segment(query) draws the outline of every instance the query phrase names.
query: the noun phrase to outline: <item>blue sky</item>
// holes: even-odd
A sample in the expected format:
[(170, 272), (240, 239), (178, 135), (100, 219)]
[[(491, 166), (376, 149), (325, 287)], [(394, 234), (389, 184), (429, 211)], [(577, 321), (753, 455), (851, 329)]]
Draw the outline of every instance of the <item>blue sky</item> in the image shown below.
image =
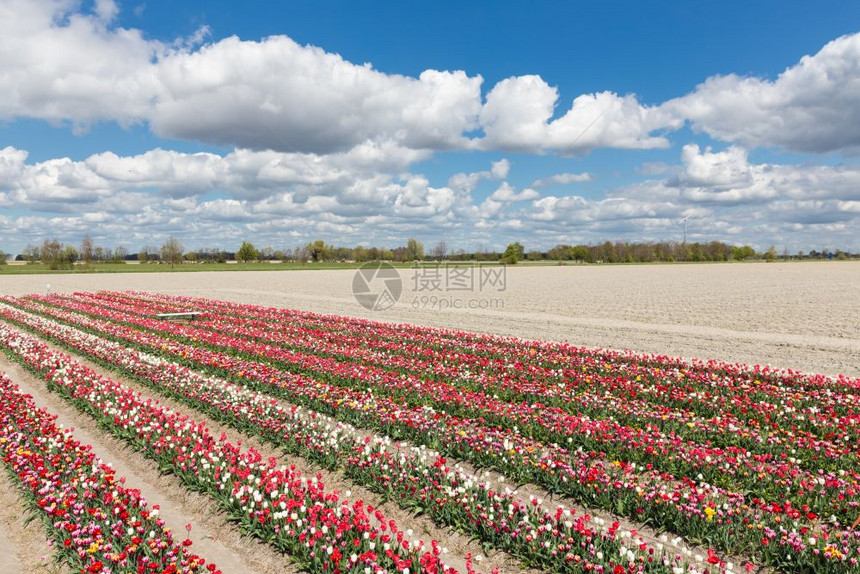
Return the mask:
[(341, 245), (399, 245), (412, 235), (431, 245), (444, 239), (451, 248), (500, 248), (517, 239), (529, 249), (546, 249), (558, 243), (681, 239), (677, 221), (688, 216), (689, 238), (786, 249), (860, 248), (860, 4), (841, 2), (682, 3), (678, 2), (434, 2), (97, 2), (0, 0), (0, 155), (0, 249), (14, 253), (49, 236), (74, 244), (89, 233), (97, 244), (136, 250), (176, 234), (187, 247), (235, 248), (243, 239), (282, 250), (319, 238)]

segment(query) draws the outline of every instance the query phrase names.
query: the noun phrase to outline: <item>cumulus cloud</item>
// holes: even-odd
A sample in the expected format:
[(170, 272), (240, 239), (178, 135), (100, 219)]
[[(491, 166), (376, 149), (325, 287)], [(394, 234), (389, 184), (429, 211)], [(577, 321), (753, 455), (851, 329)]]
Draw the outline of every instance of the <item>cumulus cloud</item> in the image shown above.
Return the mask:
[(492, 177), (499, 180), (504, 179), (508, 176), (510, 169), (510, 161), (504, 158), (500, 160), (492, 163), (490, 172)]
[(498, 161), (492, 162), (490, 170), (467, 173), (458, 173), (451, 176), (448, 180), (448, 186), (461, 193), (471, 193), (481, 180), (500, 180), (504, 179), (508, 176), (510, 169), (510, 160), (503, 159)]
[(669, 113), (658, 108), (641, 106), (633, 95), (621, 96), (610, 92), (582, 95), (573, 100), (572, 107), (561, 117), (552, 119), (559, 96), (557, 88), (551, 86), (538, 76), (531, 75), (509, 78), (499, 82), (488, 94), (480, 116), (485, 136), (479, 143), (484, 149), (502, 149), (531, 153), (553, 150), (568, 154), (576, 154), (598, 147), (644, 149), (668, 147), (668, 139), (652, 135), (653, 131), (680, 126), (681, 121)]
[[(509, 205), (517, 202), (534, 200), (540, 196), (535, 190), (528, 188), (518, 192), (507, 182), (503, 182), (500, 186), (482, 202), (480, 206), (475, 210), (475, 214), (481, 219), (491, 218), (496, 219), (501, 215), (505, 207)], [(494, 221), (493, 224), (499, 224), (504, 222)]]
[[(384, 73), (313, 46), (303, 46), (282, 35), (251, 42), (233, 37), (211, 42), (205, 26), (189, 37), (163, 43), (117, 25), (119, 9), (114, 0), (5, 0), (0, 3), (0, 119), (37, 118), (83, 131), (95, 123), (141, 124), (158, 136), (205, 142), (234, 150), (226, 153), (186, 153), (160, 148), (126, 156), (107, 151), (79, 161), (61, 157), (29, 163), (27, 150), (0, 148), (0, 205), (22, 215), (1, 215), (3, 227), (22, 239), (37, 235), (49, 225), (59, 235), (96, 229), (106, 237), (130, 237), (136, 242), (190, 228), (201, 242), (220, 242), (252, 231), (277, 243), (328, 234), (328, 240), (364, 242), (426, 231), (432, 238), (452, 230), (502, 244), (525, 230), (547, 245), (574, 236), (586, 241), (622, 237), (662, 239), (677, 232), (677, 219), (690, 215), (690, 238), (729, 238), (737, 234), (813, 237), (826, 231), (855, 241), (860, 218), (860, 168), (853, 166), (752, 164), (746, 150), (774, 146), (802, 152), (859, 151), (860, 134), (860, 34), (839, 38), (771, 80), (730, 75), (710, 78), (689, 94), (657, 106), (643, 105), (636, 96), (604, 92), (564, 98), (540, 76), (512, 76), (482, 91), (482, 77), (459, 71), (427, 70), (416, 77)], [(537, 190), (592, 180), (591, 173), (564, 172), (536, 179), (526, 187), (510, 185), (511, 162), (507, 157), (439, 180), (412, 171), (440, 149), (583, 155), (596, 148), (651, 149), (668, 147), (667, 133), (688, 122), (728, 147), (684, 146), (676, 166), (653, 160), (636, 170), (649, 179), (596, 195), (542, 196)]]
[[(679, 219), (688, 216), (689, 241), (721, 240), (786, 245), (795, 249), (827, 244), (856, 249), (856, 228), (860, 223), (860, 167), (752, 164), (738, 147), (717, 151), (686, 146), (674, 176), (648, 180), (609, 191), (606, 196), (542, 196), (532, 187), (518, 189), (503, 180), (482, 200), (478, 192), (449, 184), (440, 186), (423, 174), (405, 172), (396, 177), (374, 166), (387, 165), (373, 149), (364, 145), (345, 153), (322, 156), (240, 150), (224, 155), (203, 153), (193, 154), (158, 149), (134, 156), (101, 153), (79, 161), (63, 158), (27, 163), (27, 152), (13, 148), (0, 149), (0, 204), (16, 206), (19, 216), (4, 215), (4, 227), (22, 244), (41, 240), (45, 228), (67, 241), (91, 232), (100, 244), (139, 246), (160, 243), (167, 234), (187, 235), (187, 246), (223, 246), (250, 236), (263, 245), (292, 246), (320, 237), (341, 244), (401, 244), (405, 236), (424, 234), (431, 242), (445, 237), (449, 244), (471, 248), (478, 243), (500, 249), (527, 231), (529, 247), (547, 248), (559, 242), (601, 242), (609, 239), (680, 240)], [(481, 178), (503, 175), (497, 164)], [(403, 152), (400, 159), (407, 166), (411, 154)]]
[(19, 150), (10, 146), (8, 146), (0, 150), (0, 189), (11, 187), (20, 179), (23, 172), (26, 160), (28, 156), (28, 152), (24, 150)]
[(98, 1), (92, 14), (77, 13), (77, 3), (46, 0), (8, 0), (0, 3), (0, 91), (0, 118), (35, 117), (58, 123), (68, 122), (80, 130), (99, 120), (110, 120), (125, 125), (144, 120), (152, 110), (152, 101), (161, 92), (154, 61), (166, 48), (159, 43), (144, 39), (140, 31), (111, 27), (110, 23), (116, 15), (116, 5), (109, 1)]
[(582, 173), (562, 173), (553, 175), (549, 177), (536, 179), (531, 184), (531, 188), (540, 188), (558, 184), (562, 185), (592, 181), (592, 175), (587, 172)]
[(511, 202), (529, 200), (539, 197), (539, 194), (535, 190), (527, 188), (517, 193), (507, 182), (503, 182), (496, 191), (495, 191), (490, 195), (490, 199), (502, 202)]
[(852, 127), (860, 124), (860, 33), (836, 39), (824, 46), (817, 54), (803, 57), (797, 64), (787, 69), (774, 80), (732, 75), (711, 77), (692, 93), (664, 104), (663, 110), (692, 121), (694, 128), (706, 132), (714, 138), (748, 147), (779, 147), (802, 152), (857, 151), (860, 146), (860, 131)]
[(680, 212), (681, 208), (670, 203), (651, 202), (638, 200), (630, 200), (622, 198), (609, 198), (598, 200), (592, 200), (579, 196), (571, 196), (559, 197), (549, 196), (533, 202), (531, 215), (533, 219), (546, 222), (552, 221), (578, 225), (619, 220), (646, 219), (669, 219), (677, 216)]
[(125, 126), (146, 121), (157, 135), (231, 146), (287, 151), (326, 152), (347, 150), (366, 140), (391, 141), (415, 149), (446, 149), (466, 146), (465, 132), (475, 129), (481, 105), (481, 76), (468, 77), (464, 72), (426, 70), (416, 78), (377, 72), (369, 65), (356, 65), (316, 47), (301, 46), (286, 36), (275, 36), (259, 41), (245, 41), (232, 37), (201, 46), (206, 29), (168, 45), (144, 38), (140, 31), (111, 25), (119, 11), (113, 0), (98, 0), (89, 14), (78, 10), (78, 3), (43, 0), (7, 0), (0, 5), (0, 90), (5, 94), (0, 104), (0, 118), (35, 117), (59, 123), (69, 122), (81, 131), (97, 121), (115, 121)]
[(463, 147), (466, 142), (463, 132), (474, 129), (480, 105), (481, 77), (469, 77), (463, 72), (424, 71), (418, 78), (386, 74), (373, 70), (369, 65), (359, 66), (318, 48), (303, 46), (284, 36), (275, 36), (256, 42), (228, 38), (195, 51), (171, 53), (159, 61), (158, 74), (164, 92), (155, 103), (151, 116), (152, 129), (159, 135), (241, 147), (322, 152), (348, 149), (365, 140), (391, 140), (410, 148), (445, 149)]
[[(551, 120), (559, 92), (537, 76), (513, 77), (498, 83), (482, 102), (482, 78), (459, 71), (426, 70), (416, 77), (381, 73), (368, 64), (358, 65), (320, 48), (300, 45), (286, 36), (274, 36), (255, 42), (232, 37), (205, 44), (207, 28), (168, 44), (148, 39), (138, 30), (115, 26), (118, 9), (112, 0), (98, 0), (89, 13), (80, 11), (77, 3), (42, 0), (7, 0), (0, 8), (0, 88), (6, 96), (0, 104), (0, 118), (35, 117), (58, 123), (71, 123), (79, 132), (100, 121), (114, 121), (124, 126), (145, 122), (156, 135), (226, 146), (321, 153), (347, 150), (365, 141), (390, 141), (411, 149), (448, 150), (474, 147), (534, 152), (553, 150), (577, 154), (596, 147), (643, 148), (666, 147), (666, 138), (651, 133), (680, 123), (659, 109), (640, 106), (634, 96), (621, 96), (608, 92), (578, 96), (565, 116)], [(476, 140), (466, 135), (483, 129), (485, 136)], [(495, 169), (506, 170), (504, 162)]]
[(711, 147), (701, 152), (699, 146), (694, 144), (688, 144), (683, 147), (681, 155), (683, 170), (671, 181), (675, 184), (685, 187), (705, 187), (716, 189), (747, 187), (753, 183), (752, 175), (746, 150), (733, 146), (722, 152), (712, 152)]
[(119, 8), (113, 0), (97, 0), (84, 11), (78, 2), (51, 0), (5, 0), (0, 6), (0, 92), (0, 119), (38, 118), (84, 130), (97, 121), (110, 121), (125, 126), (143, 122), (157, 135), (225, 146), (325, 154), (350, 149), (367, 140), (418, 150), (482, 149), (534, 153), (584, 154), (595, 148), (648, 149), (668, 147), (666, 132), (678, 129), (686, 121), (717, 139), (749, 148), (778, 146), (802, 152), (856, 151), (860, 145), (860, 131), (848, 128), (860, 122), (860, 33), (836, 39), (772, 80), (731, 75), (710, 77), (691, 93), (657, 106), (642, 105), (633, 94), (622, 95), (607, 91), (575, 96), (569, 108), (559, 107), (560, 92), (538, 75), (513, 76), (496, 83), (482, 100), (482, 78), (459, 71), (426, 70), (416, 77), (378, 72), (369, 64), (359, 65), (317, 47), (300, 45), (284, 35), (249, 41), (233, 37), (206, 43), (207, 28), (169, 43), (147, 39), (140, 30), (116, 26)]

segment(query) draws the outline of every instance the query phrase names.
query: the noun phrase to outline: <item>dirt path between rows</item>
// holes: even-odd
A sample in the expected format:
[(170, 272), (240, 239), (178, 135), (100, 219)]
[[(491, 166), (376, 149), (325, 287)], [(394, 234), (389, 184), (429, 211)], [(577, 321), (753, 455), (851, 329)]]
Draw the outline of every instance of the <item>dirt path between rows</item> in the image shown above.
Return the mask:
[[(290, 563), (288, 558), (267, 546), (247, 537), (243, 537), (236, 528), (226, 522), (222, 514), (214, 512), (211, 499), (186, 490), (175, 477), (159, 475), (156, 463), (145, 458), (105, 432), (90, 417), (83, 415), (57, 395), (49, 392), (44, 383), (10, 360), (4, 355), (0, 355), (0, 371), (5, 371), (24, 393), (32, 395), (36, 405), (58, 416), (57, 423), (73, 429), (77, 440), (92, 445), (94, 452), (106, 462), (110, 463), (120, 476), (126, 477), (128, 485), (141, 490), (149, 506), (159, 505), (161, 517), (179, 540), (184, 538), (186, 524), (191, 524), (192, 549), (209, 562), (215, 562), (225, 574), (263, 574), (298, 573), (297, 569)], [(18, 524), (9, 524), (13, 533), (18, 532)], [(28, 529), (42, 526), (34, 522)], [(44, 568), (36, 571), (44, 573)]]
[(0, 473), (0, 573), (5, 574), (72, 574), (67, 566), (54, 563), (53, 552), (48, 543), (43, 523), (38, 520), (27, 522), (29, 516), (25, 500), (14, 480), (2, 469)]

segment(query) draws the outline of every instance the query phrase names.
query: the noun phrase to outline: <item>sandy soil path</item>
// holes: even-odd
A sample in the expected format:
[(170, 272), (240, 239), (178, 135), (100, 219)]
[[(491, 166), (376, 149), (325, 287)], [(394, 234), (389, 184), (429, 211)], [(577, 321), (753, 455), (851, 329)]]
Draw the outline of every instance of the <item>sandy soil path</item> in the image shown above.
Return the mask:
[[(431, 292), (416, 287), (414, 270), (400, 269), (403, 292), (395, 306), (385, 311), (368, 311), (358, 304), (352, 294), (353, 270), (169, 273), (32, 276), (0, 276), (0, 294), (44, 293), (49, 282), (53, 291), (137, 289), (191, 295), (390, 321), (411, 323), (566, 342), (584, 346), (623, 349), (676, 356), (758, 364), (816, 372), (860, 376), (860, 262), (749, 263), (748, 264), (508, 267), (505, 291)], [(491, 305), (487, 308), (455, 309), (451, 306)], [(424, 303), (421, 298), (435, 296), (438, 304)]]
[(71, 570), (53, 563), (51, 548), (48, 546), (43, 524), (37, 520), (26, 524), (25, 500), (18, 493), (17, 486), (4, 471), (0, 471), (0, 571), (4, 574), (66, 574)]

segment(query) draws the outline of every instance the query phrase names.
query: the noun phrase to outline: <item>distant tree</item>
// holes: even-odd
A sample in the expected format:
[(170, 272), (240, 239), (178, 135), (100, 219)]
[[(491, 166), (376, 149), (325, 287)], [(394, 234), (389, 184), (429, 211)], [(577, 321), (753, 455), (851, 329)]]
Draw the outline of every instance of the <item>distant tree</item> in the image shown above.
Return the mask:
[(501, 258), (502, 262), (509, 264), (515, 264), (524, 258), (524, 247), (518, 242), (516, 242), (508, 245)]
[(47, 265), (50, 269), (54, 270), (59, 269), (62, 263), (62, 244), (56, 239), (45, 239), (40, 250), (40, 256), (43, 264)]
[(417, 240), (413, 238), (409, 238), (407, 241), (406, 250), (405, 256), (407, 261), (412, 260), (423, 260), (425, 255), (424, 250), (423, 244)]
[(124, 262), (128, 255), (128, 249), (123, 246), (118, 246), (113, 253), (113, 260), (116, 262)]
[(298, 262), (305, 263), (311, 258), (310, 245), (303, 247), (297, 247), (293, 250), (292, 257), (293, 260)]
[(92, 237), (86, 234), (81, 241), (80, 258), (85, 265), (90, 265), (94, 258), (94, 247)]
[(609, 263), (615, 263), (617, 260), (617, 253), (614, 245), (610, 241), (606, 241), (599, 249), (600, 256), (598, 257), (602, 260)]
[(409, 253), (406, 247), (401, 246), (396, 248), (392, 252), (392, 259), (399, 262), (414, 261), (414, 258), (411, 258)]
[(154, 262), (159, 260), (160, 256), (160, 250), (152, 245), (144, 245), (139, 253), (138, 258), (141, 262)]
[(5, 266), (7, 263), (8, 254), (1, 250), (0, 251), (0, 266)]
[(731, 248), (732, 258), (735, 260), (740, 261), (749, 259), (755, 256), (755, 251), (750, 245), (746, 245), (741, 247), (735, 246)]
[(370, 251), (361, 245), (357, 245), (353, 250), (353, 260), (357, 262), (363, 262), (371, 260), (370, 255)]
[(583, 245), (578, 245), (573, 247), (570, 253), (571, 257), (569, 257), (575, 261), (585, 262), (591, 260), (590, 252), (587, 246)]
[(701, 244), (697, 242), (690, 244), (688, 249), (690, 261), (691, 260), (695, 262), (700, 262), (705, 260), (705, 256)]
[(775, 245), (771, 245), (764, 255), (764, 259), (768, 261), (772, 261), (776, 259), (777, 257), (777, 253)]
[(75, 262), (79, 260), (79, 252), (71, 245), (65, 245), (62, 250), (60, 255), (61, 267), (67, 267), (71, 270)]
[(172, 269), (177, 264), (181, 264), (183, 260), (183, 247), (180, 241), (174, 236), (170, 236), (161, 247), (161, 259), (167, 263), (170, 263)]
[(431, 252), (431, 256), (435, 259), (440, 260), (444, 259), (448, 251), (448, 247), (446, 242), (442, 239), (436, 246), (432, 248)]
[(24, 249), (24, 260), (30, 263), (35, 263), (41, 260), (41, 254), (39, 246), (29, 245)]
[(547, 251), (547, 259), (559, 261), (565, 259), (565, 251), (568, 246), (559, 244)]
[(250, 261), (257, 261), (260, 257), (260, 253), (253, 244), (247, 241), (244, 241), (236, 253), (236, 260), (243, 263)]
[(334, 249), (331, 245), (327, 245), (323, 240), (316, 240), (313, 242), (308, 244), (306, 247), (307, 252), (310, 259), (315, 262), (331, 260)]
[(540, 261), (542, 258), (542, 254), (540, 251), (534, 250), (532, 251), (531, 251), (526, 254), (526, 258), (530, 261)]

